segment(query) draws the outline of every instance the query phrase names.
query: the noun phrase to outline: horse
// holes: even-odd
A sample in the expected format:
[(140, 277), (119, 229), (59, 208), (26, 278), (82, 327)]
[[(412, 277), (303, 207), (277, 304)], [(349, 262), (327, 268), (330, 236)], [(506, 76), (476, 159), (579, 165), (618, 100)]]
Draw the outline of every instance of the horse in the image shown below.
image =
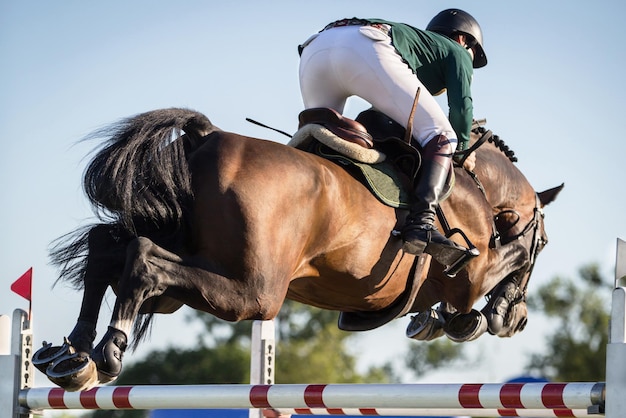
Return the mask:
[[(543, 207), (555, 199), (563, 185), (537, 194), (497, 142), (488, 142), (476, 149), (477, 159), (475, 173), (455, 168), (456, 183), (449, 197), (441, 203), (446, 223), (460, 229), (480, 253), (453, 278), (426, 253), (418, 257), (404, 253), (396, 230), (402, 225), (407, 210), (383, 204), (356, 175), (333, 161), (277, 142), (245, 136), (216, 128), (204, 114), (188, 109), (169, 108), (150, 111), (124, 119), (91, 135), (108, 138), (85, 170), (83, 187), (101, 222), (81, 228), (58, 239), (50, 257), (60, 270), (59, 280), (68, 280), (84, 291), (77, 324), (59, 347), (45, 342), (33, 357), (33, 364), (53, 382), (67, 390), (83, 390), (114, 380), (122, 371), (122, 358), (134, 330), (131, 348), (135, 348), (145, 336), (154, 313), (172, 313), (184, 305), (229, 321), (274, 319), (286, 298), (324, 309), (339, 311), (346, 315), (339, 325), (348, 330), (368, 329), (382, 324), (393, 318), (416, 312), (410, 337), (429, 340), (444, 333), (460, 341), (470, 340), (484, 332), (485, 317), (490, 333), (508, 337), (524, 327), (526, 285), (537, 255), (546, 243)], [(95, 347), (95, 330), (101, 303), (109, 285), (117, 295), (107, 332)], [(492, 295), (482, 313), (472, 309), (478, 298)], [(484, 136), (485, 129), (473, 131), (472, 142)]]

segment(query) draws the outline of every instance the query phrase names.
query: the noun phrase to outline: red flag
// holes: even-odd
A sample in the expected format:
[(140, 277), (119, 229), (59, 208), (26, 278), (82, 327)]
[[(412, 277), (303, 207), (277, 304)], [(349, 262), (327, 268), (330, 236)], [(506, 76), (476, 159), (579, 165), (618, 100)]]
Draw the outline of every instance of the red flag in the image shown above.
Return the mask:
[(11, 290), (29, 301), (32, 301), (32, 266), (19, 278), (10, 286)]

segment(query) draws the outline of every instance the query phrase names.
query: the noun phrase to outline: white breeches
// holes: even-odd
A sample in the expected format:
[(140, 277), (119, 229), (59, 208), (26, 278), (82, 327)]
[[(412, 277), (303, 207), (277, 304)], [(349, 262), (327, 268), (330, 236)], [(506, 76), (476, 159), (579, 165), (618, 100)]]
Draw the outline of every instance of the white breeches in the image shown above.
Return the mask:
[(317, 34), (303, 50), (300, 63), (299, 75), (301, 92), (305, 108), (322, 107), (330, 107), (342, 113), (347, 99), (351, 96), (357, 96), (368, 102), (374, 107), (405, 127), (407, 126), (417, 89), (421, 87), (419, 99), (413, 122), (413, 137), (423, 146), (436, 135), (444, 134), (456, 149), (457, 136), (441, 107), (395, 50), (388, 35), (379, 29), (368, 26), (346, 26), (329, 29)]

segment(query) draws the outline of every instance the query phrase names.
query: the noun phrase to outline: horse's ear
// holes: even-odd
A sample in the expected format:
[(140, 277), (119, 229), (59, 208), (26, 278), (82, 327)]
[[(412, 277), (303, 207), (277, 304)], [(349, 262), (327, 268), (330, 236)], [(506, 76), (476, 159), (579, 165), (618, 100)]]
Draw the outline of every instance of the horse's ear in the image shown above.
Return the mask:
[(537, 193), (538, 196), (542, 206), (543, 207), (554, 201), (558, 195), (564, 187), (564, 183), (562, 183), (562, 184), (553, 188)]

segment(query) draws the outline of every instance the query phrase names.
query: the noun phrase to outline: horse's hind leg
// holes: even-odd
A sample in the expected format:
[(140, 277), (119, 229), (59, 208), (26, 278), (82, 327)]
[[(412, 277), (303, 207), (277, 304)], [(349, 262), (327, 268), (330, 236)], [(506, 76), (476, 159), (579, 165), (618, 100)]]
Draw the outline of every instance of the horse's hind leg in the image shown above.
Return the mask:
[(76, 326), (70, 334), (68, 338), (77, 351), (91, 352), (95, 335), (95, 330), (102, 301), (108, 286), (115, 287), (122, 274), (125, 263), (128, 238), (124, 238), (117, 236), (119, 232), (114, 225), (100, 224), (91, 229), (88, 238), (88, 246), (89, 250), (84, 273), (84, 289), (82, 302)]
[[(225, 273), (226, 267), (215, 268), (202, 257), (181, 257), (158, 246), (147, 238), (139, 237), (128, 245), (127, 264), (117, 292), (117, 297), (108, 331), (92, 352), (92, 358), (98, 369), (101, 384), (110, 381), (118, 376), (122, 368), (122, 356), (127, 344), (127, 340), (142, 305), (147, 299), (159, 296), (165, 293), (193, 307), (213, 314), (225, 320), (256, 319), (269, 319), (275, 316), (282, 305), (283, 297), (287, 289), (288, 282), (284, 282), (284, 289), (273, 289), (273, 292), (262, 292), (265, 280), (245, 280), (249, 277), (243, 268), (235, 278), (233, 272)], [(135, 345), (142, 338), (140, 334), (136, 336)]]
[[(74, 328), (61, 346), (53, 346), (47, 343), (33, 355), (33, 364), (44, 373), (55, 383), (69, 390), (81, 390), (84, 386), (84, 382), (96, 379), (88, 374), (95, 374), (95, 370), (90, 371), (87, 365), (96, 335), (96, 326), (102, 301), (109, 285), (114, 285), (120, 277), (124, 267), (126, 244), (112, 234), (112, 225), (98, 225), (90, 230), (88, 236), (88, 252), (83, 279), (84, 286), (81, 307), (77, 322)], [(68, 374), (77, 375), (68, 379)]]

